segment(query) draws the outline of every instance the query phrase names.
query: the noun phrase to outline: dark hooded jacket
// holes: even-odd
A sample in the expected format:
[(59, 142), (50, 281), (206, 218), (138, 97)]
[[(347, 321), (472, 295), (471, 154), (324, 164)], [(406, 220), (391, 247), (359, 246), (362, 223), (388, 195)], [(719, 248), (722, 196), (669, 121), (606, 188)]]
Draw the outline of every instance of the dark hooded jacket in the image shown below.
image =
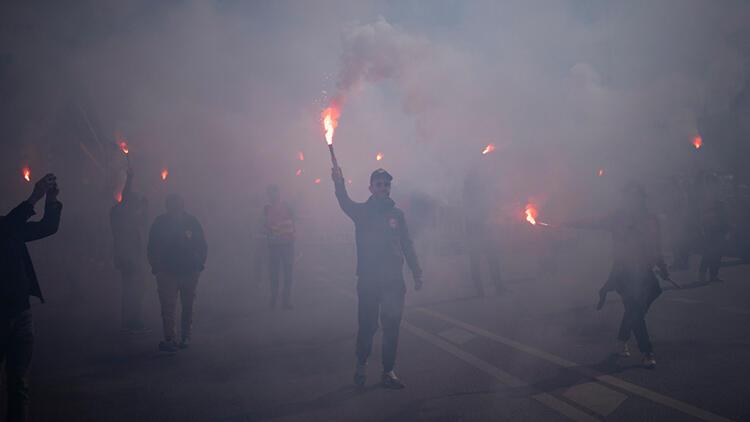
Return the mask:
[(0, 218), (0, 316), (7, 317), (13, 317), (30, 308), (29, 296), (36, 296), (44, 303), (43, 297), (26, 243), (47, 237), (55, 233), (59, 227), (62, 205), (59, 201), (47, 202), (43, 218), (39, 221), (29, 223), (28, 219), (35, 214), (32, 203), (24, 201), (5, 216)]
[(364, 203), (358, 203), (350, 199), (342, 182), (335, 185), (337, 199), (342, 210), (351, 218), (355, 225), (355, 234), (357, 253), (357, 275), (361, 281), (370, 282), (403, 282), (403, 262), (406, 261), (415, 279), (421, 278), (422, 273), (411, 238), (408, 231), (403, 211), (396, 207), (394, 201), (389, 198), (379, 199), (372, 196)]
[(202, 271), (207, 257), (207, 245), (201, 225), (195, 217), (186, 213), (176, 216), (165, 214), (158, 217), (151, 226), (147, 249), (148, 259), (154, 275), (163, 272), (175, 274), (185, 274)]

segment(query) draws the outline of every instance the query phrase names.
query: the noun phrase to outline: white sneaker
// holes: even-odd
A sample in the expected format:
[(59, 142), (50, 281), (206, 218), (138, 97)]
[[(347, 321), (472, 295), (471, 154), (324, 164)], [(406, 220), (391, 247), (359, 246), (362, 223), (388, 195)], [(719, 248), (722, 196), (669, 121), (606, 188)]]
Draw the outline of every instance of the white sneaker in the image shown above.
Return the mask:
[(646, 353), (648, 354), (644, 354), (642, 361), (642, 362), (644, 366), (645, 367), (649, 369), (654, 369), (656, 365), (656, 362), (654, 353)]
[(631, 353), (627, 342), (620, 341), (618, 340), (616, 348), (615, 355), (622, 358), (626, 358), (631, 356)]

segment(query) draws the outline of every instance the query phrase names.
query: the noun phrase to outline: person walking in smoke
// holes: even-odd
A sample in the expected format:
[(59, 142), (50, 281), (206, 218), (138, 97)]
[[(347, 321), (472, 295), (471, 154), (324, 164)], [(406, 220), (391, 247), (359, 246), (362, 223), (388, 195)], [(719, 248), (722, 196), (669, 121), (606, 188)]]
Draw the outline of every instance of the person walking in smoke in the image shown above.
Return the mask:
[(110, 212), (110, 222), (114, 244), (114, 263), (117, 270), (121, 273), (122, 287), (122, 329), (131, 333), (140, 333), (148, 331), (144, 325), (142, 317), (142, 303), (145, 292), (145, 258), (144, 247), (147, 224), (147, 200), (133, 192), (132, 188), (133, 170), (128, 166), (125, 186), (121, 194), (121, 201), (113, 206)]
[[(166, 197), (166, 213), (157, 217), (150, 229), (147, 251), (152, 272), (156, 277), (163, 324), (164, 339), (159, 345), (159, 350), (167, 352), (176, 352), (178, 347), (183, 349), (189, 347), (192, 333), (193, 309), (200, 272), (203, 270), (207, 255), (207, 246), (202, 227), (195, 217), (185, 212), (183, 199), (179, 195), (171, 194)], [(182, 309), (181, 322), (181, 342), (177, 345), (175, 323), (177, 298), (179, 294)]]
[[(0, 219), (0, 366), (5, 362), (5, 372), (7, 400), (7, 421), (14, 422), (28, 420), (29, 394), (27, 374), (32, 356), (34, 338), (29, 296), (35, 296), (44, 302), (42, 294), (26, 243), (53, 235), (59, 228), (62, 206), (57, 197), (59, 193), (55, 175), (49, 173), (36, 182), (29, 198), (21, 203)], [(35, 214), (34, 205), (46, 195), (44, 217), (39, 222), (29, 222), (28, 219)]]
[(400, 326), (406, 289), (403, 274), (403, 264), (405, 259), (412, 273), (415, 291), (422, 288), (422, 272), (407, 228), (404, 214), (390, 197), (392, 176), (382, 168), (371, 173), (369, 188), (371, 195), (365, 203), (357, 203), (350, 199), (346, 190), (345, 181), (340, 167), (333, 167), (332, 172), (336, 198), (342, 210), (354, 222), (357, 254), (358, 333), (356, 343), (357, 362), (353, 383), (362, 387), (366, 381), (366, 364), (372, 348), (373, 337), (378, 327), (378, 317), (383, 328), (382, 355), (383, 362), (382, 385), (387, 388), (400, 389), (406, 387), (394, 372)]
[(267, 188), (269, 202), (264, 208), (264, 229), (268, 243), (269, 267), (271, 292), (270, 307), (275, 310), (279, 287), (279, 277), (282, 269), (284, 276), (282, 299), (284, 309), (291, 309), (291, 288), (293, 280), (294, 248), (295, 232), (294, 215), (290, 206), (285, 202), (281, 201), (280, 190), (278, 186), (272, 185)]
[(707, 282), (707, 273), (710, 277), (709, 282), (719, 282), (723, 281), (718, 277), (722, 258), (725, 240), (729, 232), (729, 226), (725, 202), (716, 200), (712, 203), (703, 214), (701, 221), (702, 243), (702, 254), (699, 271), (699, 280), (702, 284)]
[(653, 302), (662, 292), (653, 270), (657, 268), (662, 279), (669, 280), (669, 272), (661, 254), (659, 222), (656, 216), (648, 211), (645, 190), (638, 183), (628, 183), (623, 190), (623, 203), (621, 208), (613, 214), (596, 221), (567, 222), (568, 227), (606, 230), (612, 233), (614, 262), (606, 283), (599, 292), (600, 300), (597, 308), (601, 310), (608, 292), (614, 290), (622, 297), (624, 311), (617, 338), (618, 342), (616, 352), (619, 357), (630, 357), (630, 351), (628, 345), (631, 333), (635, 335), (638, 346), (643, 356), (643, 365), (649, 368), (655, 367), (656, 361), (645, 320), (646, 314)]

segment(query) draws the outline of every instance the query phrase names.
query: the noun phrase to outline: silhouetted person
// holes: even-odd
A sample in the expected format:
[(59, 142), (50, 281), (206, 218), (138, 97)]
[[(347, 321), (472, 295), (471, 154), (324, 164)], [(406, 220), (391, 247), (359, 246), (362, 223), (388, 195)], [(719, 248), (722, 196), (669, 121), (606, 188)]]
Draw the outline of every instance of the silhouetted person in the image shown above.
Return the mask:
[[(54, 174), (48, 174), (35, 183), (33, 191), (28, 199), (22, 202), (6, 215), (0, 218), (0, 365), (5, 364), (5, 371), (7, 398), (7, 421), (26, 421), (28, 417), (29, 391), (27, 379), (27, 373), (32, 356), (34, 338), (32, 328), (32, 316), (30, 308), (30, 296), (34, 296), (44, 301), (26, 243), (50, 236), (58, 230), (63, 205), (56, 199), (59, 192)], [(46, 195), (44, 217), (38, 222), (28, 222), (29, 218), (35, 214), (34, 205)]]
[(718, 278), (726, 237), (729, 232), (729, 224), (725, 204), (721, 201), (714, 201), (709, 208), (707, 208), (702, 217), (702, 246), (701, 250), (702, 256), (699, 271), (699, 281), (705, 283), (707, 274), (710, 276), (708, 282), (719, 282), (724, 281)]
[(378, 317), (383, 330), (382, 353), (383, 367), (382, 382), (385, 387), (399, 389), (405, 386), (394, 372), (400, 324), (404, 305), (405, 285), (403, 273), (404, 259), (413, 273), (415, 291), (422, 288), (422, 272), (408, 231), (404, 214), (390, 197), (392, 176), (381, 168), (371, 173), (369, 190), (372, 194), (365, 203), (353, 202), (347, 193), (341, 168), (333, 168), (332, 173), (336, 196), (341, 208), (354, 222), (357, 256), (358, 331), (356, 345), (357, 364), (354, 379), (355, 385), (362, 386), (366, 381), (366, 364), (372, 348), (373, 337), (378, 327)]
[(495, 287), (496, 293), (501, 293), (506, 290), (503, 285), (500, 264), (500, 246), (497, 231), (492, 220), (492, 212), (495, 199), (492, 191), (488, 186), (492, 182), (473, 171), (465, 178), (462, 195), (464, 206), (465, 229), (471, 276), (477, 296), (484, 296), (485, 293), (481, 276), (481, 259), (485, 258), (489, 268), (490, 276)]
[(145, 241), (147, 226), (147, 203), (146, 199), (132, 192), (132, 185), (133, 171), (128, 167), (126, 182), (121, 195), (121, 201), (113, 206), (110, 212), (110, 222), (114, 244), (114, 265), (121, 275), (122, 287), (122, 329), (132, 333), (138, 333), (147, 331), (144, 325), (142, 315), (142, 303), (146, 288), (145, 279)]
[(623, 203), (621, 208), (611, 215), (596, 221), (577, 222), (567, 224), (573, 227), (607, 230), (612, 233), (614, 261), (608, 280), (600, 292), (600, 302), (598, 308), (602, 306), (607, 292), (614, 290), (621, 296), (625, 309), (618, 334), (618, 344), (617, 353), (622, 357), (630, 356), (628, 344), (632, 332), (635, 335), (639, 349), (643, 355), (643, 364), (651, 368), (655, 366), (656, 362), (645, 319), (646, 314), (653, 301), (662, 293), (659, 283), (653, 271), (656, 266), (662, 279), (669, 279), (669, 273), (661, 254), (659, 222), (656, 216), (648, 211), (646, 204), (646, 194), (641, 186), (631, 182), (623, 189)]
[(160, 350), (173, 353), (177, 350), (175, 321), (177, 299), (179, 294), (182, 309), (181, 322), (181, 337), (180, 348), (187, 348), (190, 343), (192, 331), (193, 307), (200, 273), (203, 269), (207, 255), (207, 246), (201, 225), (196, 218), (185, 212), (183, 199), (177, 195), (172, 194), (166, 197), (166, 213), (157, 217), (150, 229), (148, 245), (148, 257), (152, 272), (156, 276), (163, 324), (164, 339), (159, 345)]
[(267, 190), (269, 203), (264, 208), (264, 229), (268, 243), (269, 268), (271, 293), (270, 305), (272, 309), (276, 307), (279, 285), (280, 273), (283, 269), (284, 277), (282, 300), (284, 309), (291, 309), (291, 290), (293, 279), (294, 249), (295, 232), (294, 215), (290, 206), (285, 202), (281, 201), (279, 186), (271, 185)]

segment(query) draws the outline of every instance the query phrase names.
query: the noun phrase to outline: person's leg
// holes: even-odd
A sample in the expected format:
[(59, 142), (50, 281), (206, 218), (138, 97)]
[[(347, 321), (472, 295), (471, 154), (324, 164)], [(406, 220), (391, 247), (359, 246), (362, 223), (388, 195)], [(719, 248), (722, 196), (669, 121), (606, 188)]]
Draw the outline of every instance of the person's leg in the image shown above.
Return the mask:
[(709, 268), (709, 263), (710, 259), (707, 255), (706, 251), (703, 251), (701, 257), (700, 265), (698, 274), (699, 282), (706, 282), (706, 275)]
[(497, 293), (502, 293), (505, 289), (502, 279), (500, 260), (501, 258), (501, 248), (499, 243), (496, 239), (488, 238), (485, 248), (490, 274)]
[(192, 334), (193, 311), (196, 295), (196, 291), (200, 273), (198, 272), (194, 272), (180, 277), (179, 291), (182, 310), (181, 319), (181, 338), (183, 344), (188, 344), (191, 338)]
[(285, 308), (291, 308), (291, 291), (293, 280), (294, 250), (294, 245), (291, 241), (290, 243), (282, 245), (281, 262), (284, 274), (283, 297), (283, 304)]
[(279, 289), (279, 275), (281, 263), (281, 255), (279, 245), (269, 245), (268, 247), (269, 259), (269, 264), (270, 286), (271, 293), (270, 304), (272, 308), (275, 308)]
[(481, 278), (481, 248), (478, 244), (477, 239), (470, 238), (468, 241), (468, 249), (470, 272), (470, 276), (475, 288), (477, 295), (482, 296), (484, 295), (484, 290)]
[(131, 299), (132, 295), (131, 291), (132, 289), (132, 272), (125, 268), (120, 269), (121, 281), (121, 326), (124, 331), (131, 328), (132, 309), (131, 305), (132, 301)]
[(134, 272), (132, 282), (133, 282), (132, 311), (132, 316), (133, 328), (138, 329), (144, 329), (145, 327), (143, 316), (143, 302), (146, 292), (147, 284), (146, 286), (145, 272), (143, 268), (137, 267)]
[(6, 350), (6, 363), (5, 367), (7, 383), (7, 410), (8, 422), (23, 421), (28, 420), (29, 392), (27, 375), (32, 356), (34, 339), (32, 317), (31, 312), (27, 310), (16, 317), (12, 319)]
[(713, 241), (709, 251), (708, 262), (708, 270), (711, 281), (717, 281), (719, 280), (718, 276), (721, 265), (722, 255), (722, 239), (717, 239), (714, 243)]
[(359, 365), (364, 365), (369, 357), (371, 352), (374, 335), (378, 327), (378, 319), (380, 300), (380, 292), (375, 288), (368, 286), (364, 287), (360, 285), (357, 290), (358, 292), (358, 330), (356, 344), (356, 351), (357, 361)]
[(640, 312), (635, 319), (632, 329), (638, 344), (639, 349), (641, 353), (645, 355), (653, 353), (653, 347), (650, 338), (645, 320), (645, 313)]
[(161, 308), (161, 313), (163, 325), (164, 342), (174, 342), (176, 338), (175, 321), (176, 315), (176, 306), (178, 291), (178, 285), (177, 278), (172, 274), (162, 272), (157, 275), (157, 279), (158, 291)]
[(395, 286), (384, 290), (380, 307), (380, 320), (383, 332), (382, 350), (383, 368), (383, 373), (388, 373), (394, 369), (397, 352), (400, 327), (402, 316), (404, 303), (405, 289), (401, 286)]

